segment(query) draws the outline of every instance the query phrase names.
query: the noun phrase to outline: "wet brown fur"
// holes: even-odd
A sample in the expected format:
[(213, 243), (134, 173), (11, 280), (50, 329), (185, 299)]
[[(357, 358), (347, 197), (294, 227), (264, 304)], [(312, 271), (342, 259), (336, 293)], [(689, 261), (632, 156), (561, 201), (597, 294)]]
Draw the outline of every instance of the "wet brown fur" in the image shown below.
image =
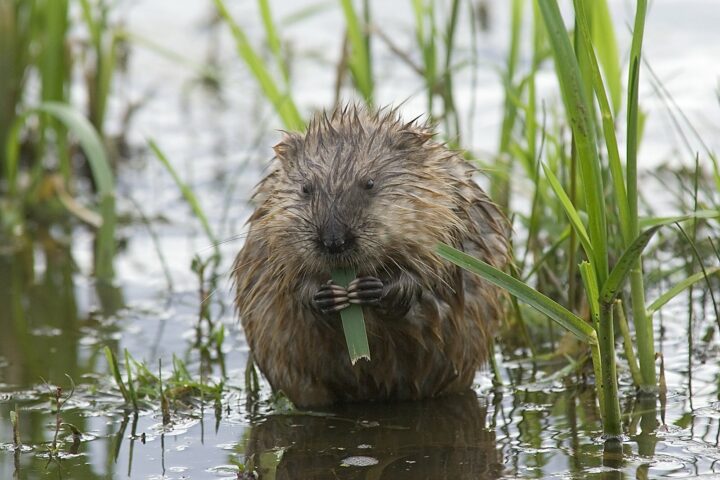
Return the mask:
[[(471, 385), (476, 370), (486, 361), (488, 341), (502, 312), (500, 290), (439, 258), (433, 251), (438, 241), (450, 244), (503, 269), (508, 263), (507, 220), (472, 178), (476, 171), (458, 153), (433, 140), (430, 127), (415, 121), (402, 123), (394, 110), (368, 111), (360, 107), (346, 106), (329, 115), (316, 115), (305, 134), (287, 133), (277, 147), (270, 173), (260, 182), (253, 197), (257, 208), (249, 220), (249, 233), (233, 267), (237, 308), (256, 363), (275, 390), (282, 390), (297, 406), (319, 406), (344, 401), (416, 399), (465, 390)], [(364, 308), (372, 361), (350, 364), (338, 314), (322, 315), (311, 306), (312, 295), (330, 278), (330, 269), (339, 265), (353, 265), (360, 276), (374, 276), (396, 286), (395, 294), (410, 295), (409, 311), (399, 316), (372, 306)], [(342, 216), (357, 234), (357, 246), (341, 258), (324, 255), (317, 243), (318, 228), (330, 210)], [(357, 187), (370, 179), (376, 183), (370, 194)], [(302, 193), (302, 185), (312, 185), (311, 199)]]

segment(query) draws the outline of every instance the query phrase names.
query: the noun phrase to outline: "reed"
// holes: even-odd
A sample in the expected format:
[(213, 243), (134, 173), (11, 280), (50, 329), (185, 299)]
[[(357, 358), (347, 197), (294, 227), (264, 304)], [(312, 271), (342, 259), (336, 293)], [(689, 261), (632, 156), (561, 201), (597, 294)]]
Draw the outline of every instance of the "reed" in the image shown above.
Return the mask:
[[(37, 115), (45, 115), (54, 119), (75, 135), (86, 156), (98, 194), (96, 209), (100, 219), (98, 228), (94, 262), (96, 277), (103, 281), (110, 281), (114, 274), (113, 264), (115, 252), (115, 185), (110, 163), (101, 139), (96, 131), (85, 117), (69, 105), (57, 102), (45, 102), (32, 109), (29, 109), (15, 119), (7, 139), (5, 147), (6, 164), (5, 164), (9, 198), (14, 201), (14, 207), (23, 213), (27, 203), (31, 204), (36, 201), (33, 197), (33, 188), (21, 191), (18, 177), (20, 157), (20, 131), (30, 116)], [(33, 177), (32, 182), (39, 182), (40, 178)], [(34, 168), (35, 172), (42, 172), (42, 169)], [(43, 164), (39, 158), (35, 164)]]
[(213, 249), (213, 258), (216, 265), (220, 257), (219, 247), (220, 243), (197, 197), (190, 186), (182, 180), (170, 161), (163, 151), (154, 140), (150, 139), (148, 142), (149, 147), (159, 161), (166, 169), (173, 179), (183, 198), (189, 206), (195, 217), (200, 221), (203, 231), (207, 237)]
[[(243, 28), (235, 20), (227, 8), (224, 0), (213, 0), (217, 10), (221, 17), (229, 27), (233, 36), (239, 56), (249, 69), (256, 80), (266, 98), (272, 103), (285, 128), (298, 131), (304, 130), (305, 124), (293, 99), (288, 85), (283, 89), (279, 87), (269, 67), (263, 58), (251, 44)], [(269, 33), (270, 43), (277, 45), (277, 37), (270, 14), (269, 6), (265, 4), (263, 9), (264, 24)], [(283, 62), (279, 61), (279, 68), (283, 75), (288, 75)]]
[(89, 120), (101, 136), (104, 137), (107, 106), (112, 89), (112, 82), (118, 67), (118, 53), (119, 47), (124, 38), (123, 32), (109, 21), (111, 6), (105, 1), (92, 2), (88, 0), (80, 0), (83, 21), (89, 34), (89, 39), (84, 56), (88, 58), (85, 63), (85, 74), (88, 115)]
[[(618, 112), (621, 95), (616, 47), (613, 34), (604, 35), (612, 29), (606, 3), (601, 1), (574, 0), (574, 10), (576, 19), (575, 44), (571, 44), (556, 0), (538, 0), (537, 4), (548, 36), (566, 116), (572, 130), (573, 161), (577, 161), (578, 189), (572, 188), (569, 194), (555, 173), (558, 164), (564, 172), (563, 163), (543, 162), (542, 169), (554, 199), (542, 193), (537, 196), (543, 204), (556, 203), (561, 207), (587, 260), (580, 263), (579, 269), (587, 302), (590, 307), (592, 328), (579, 317), (527, 284), (504, 274), (447, 246), (437, 247), (441, 256), (501, 287), (546, 315), (589, 345), (593, 362), (605, 433), (610, 440), (622, 435), (618, 398), (613, 311), (615, 301), (629, 278), (637, 345), (631, 345), (623, 316), (620, 320), (629, 361), (635, 363), (634, 347), (638, 349), (639, 371), (635, 369), (633, 377), (643, 392), (656, 392), (655, 357), (651, 318), (654, 311), (680, 292), (708, 276), (706, 271), (683, 280), (646, 308), (642, 267), (642, 252), (660, 227), (674, 223), (671, 218), (654, 219), (644, 232), (639, 227), (643, 223), (638, 211), (637, 166), (638, 131), (638, 79), (646, 2), (638, 1), (631, 53), (627, 107), (628, 115), (625, 127), (628, 140), (625, 165), (621, 159), (615, 131), (618, 127), (614, 114)], [(505, 121), (500, 149), (510, 151), (512, 125), (517, 111), (506, 99)], [(609, 228), (617, 228), (621, 233), (621, 242), (613, 241)], [(544, 209), (533, 207), (530, 221)], [(570, 168), (570, 186), (576, 181), (574, 169)], [(514, 5), (513, 23), (517, 22), (519, 7)], [(701, 212), (674, 219), (695, 219)], [(535, 177), (536, 191), (541, 188), (539, 177)], [(603, 180), (609, 177), (612, 181), (609, 190)], [(600, 160), (607, 153), (608, 167)], [(515, 47), (511, 46), (510, 67)], [(534, 102), (534, 93), (531, 89), (529, 98)], [(713, 210), (709, 215), (716, 217), (718, 212)]]
[(348, 66), (355, 86), (367, 105), (373, 105), (374, 85), (370, 44), (370, 35), (368, 28), (370, 17), (370, 9), (368, 0), (363, 1), (362, 19), (356, 10), (352, 0), (339, 0), (346, 22), (347, 37), (350, 49), (348, 57)]
[[(73, 215), (97, 230), (94, 264), (95, 274), (101, 281), (110, 281), (114, 275), (113, 260), (115, 253), (115, 203), (114, 180), (102, 136), (102, 123), (91, 114), (90, 123), (70, 102), (70, 91), (73, 68), (78, 64), (69, 38), (74, 27), (70, 14), (70, 2), (66, 0), (0, 0), (0, 99), (0, 191), (7, 201), (2, 204), (2, 217), (13, 220), (2, 226), (4, 230), (23, 231), (28, 218), (43, 207), (46, 200), (39, 195), (43, 185), (51, 185), (56, 198)], [(83, 173), (73, 165), (72, 156), (77, 143), (81, 146), (91, 174), (90, 180), (97, 194), (93, 206), (87, 207), (75, 195)], [(99, 91), (94, 94), (100, 119), (104, 114), (104, 106), (110, 94), (110, 82), (114, 69), (112, 62), (102, 72)], [(97, 22), (87, 26), (93, 38), (102, 38), (108, 24)], [(39, 88), (28, 89), (27, 78), (36, 78)], [(89, 19), (91, 15), (89, 2), (83, 2), (83, 9)], [(51, 158), (54, 169), (48, 168)], [(58, 182), (55, 172), (60, 174)]]

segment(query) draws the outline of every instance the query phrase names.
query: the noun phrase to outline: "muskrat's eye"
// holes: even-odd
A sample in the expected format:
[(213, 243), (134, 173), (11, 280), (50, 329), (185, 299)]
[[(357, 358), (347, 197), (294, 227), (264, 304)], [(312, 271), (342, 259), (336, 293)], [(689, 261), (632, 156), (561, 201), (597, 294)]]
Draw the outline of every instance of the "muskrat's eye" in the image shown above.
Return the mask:
[(304, 183), (301, 188), (302, 194), (306, 196), (310, 195), (312, 192), (312, 188), (310, 184), (308, 183)]
[(373, 188), (374, 186), (374, 180), (372, 179), (368, 179), (364, 186), (366, 190), (369, 190)]

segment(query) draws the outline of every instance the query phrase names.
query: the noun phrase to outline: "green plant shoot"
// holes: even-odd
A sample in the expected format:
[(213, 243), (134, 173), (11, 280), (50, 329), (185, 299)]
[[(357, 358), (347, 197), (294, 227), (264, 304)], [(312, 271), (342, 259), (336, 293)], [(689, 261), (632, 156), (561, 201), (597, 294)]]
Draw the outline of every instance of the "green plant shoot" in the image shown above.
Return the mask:
[[(342, 321), (343, 329), (351, 362), (354, 366), (360, 358), (364, 358), (369, 361), (371, 359), (362, 308), (360, 305), (352, 304), (340, 312)], [(331, 275), (334, 282), (346, 288), (351, 281), (356, 277), (356, 272), (351, 268), (339, 268), (332, 271)]]

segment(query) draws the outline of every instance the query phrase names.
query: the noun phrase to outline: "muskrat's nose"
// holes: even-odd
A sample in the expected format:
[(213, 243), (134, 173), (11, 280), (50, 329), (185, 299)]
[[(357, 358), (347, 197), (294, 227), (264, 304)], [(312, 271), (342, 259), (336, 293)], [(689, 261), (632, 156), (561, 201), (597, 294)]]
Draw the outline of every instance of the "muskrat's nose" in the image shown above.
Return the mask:
[(343, 252), (347, 250), (352, 246), (353, 242), (352, 237), (344, 235), (339, 235), (337, 236), (326, 236), (322, 239), (322, 243), (328, 253), (334, 254), (338, 254)]
[(325, 225), (320, 235), (320, 242), (327, 252), (331, 254), (339, 254), (351, 248), (354, 242), (354, 236), (348, 227), (335, 219), (330, 219)]

